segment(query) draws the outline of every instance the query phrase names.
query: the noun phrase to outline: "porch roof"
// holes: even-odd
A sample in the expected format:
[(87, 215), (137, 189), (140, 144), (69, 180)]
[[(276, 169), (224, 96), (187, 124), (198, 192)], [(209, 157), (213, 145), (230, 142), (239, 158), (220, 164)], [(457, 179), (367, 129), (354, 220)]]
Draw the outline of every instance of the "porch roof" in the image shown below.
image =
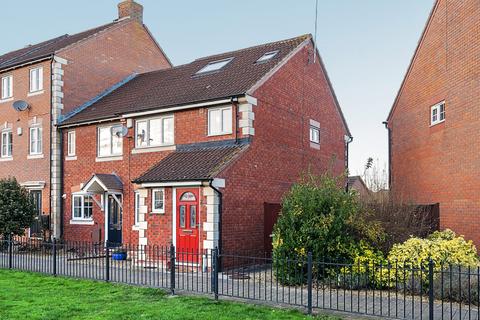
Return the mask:
[(186, 181), (203, 181), (212, 179), (232, 162), (236, 159), (239, 154), (248, 147), (248, 144), (230, 144), (224, 145), (214, 144), (212, 145), (206, 144), (185, 146), (170, 154), (132, 182), (137, 184), (144, 183), (169, 182)]
[(97, 193), (101, 193), (109, 191), (123, 191), (123, 183), (117, 175), (113, 174), (94, 174), (90, 179), (84, 186), (81, 191)]

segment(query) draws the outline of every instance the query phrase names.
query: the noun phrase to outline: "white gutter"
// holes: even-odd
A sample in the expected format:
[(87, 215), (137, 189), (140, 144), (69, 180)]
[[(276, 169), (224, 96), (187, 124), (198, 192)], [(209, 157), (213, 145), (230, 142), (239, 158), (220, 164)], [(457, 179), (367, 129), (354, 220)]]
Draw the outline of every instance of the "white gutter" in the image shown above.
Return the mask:
[(141, 184), (141, 188), (150, 188), (161, 187), (180, 186), (200, 186), (202, 185), (202, 181), (181, 181), (177, 182), (169, 182), (149, 183), (143, 183)]

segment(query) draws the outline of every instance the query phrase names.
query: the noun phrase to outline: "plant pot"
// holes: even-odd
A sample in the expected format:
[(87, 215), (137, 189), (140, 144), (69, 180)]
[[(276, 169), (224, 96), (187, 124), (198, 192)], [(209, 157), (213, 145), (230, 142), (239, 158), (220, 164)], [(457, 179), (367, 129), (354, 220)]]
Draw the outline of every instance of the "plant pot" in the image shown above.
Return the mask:
[(125, 252), (116, 252), (112, 254), (112, 259), (118, 261), (122, 261), (127, 259), (127, 253)]

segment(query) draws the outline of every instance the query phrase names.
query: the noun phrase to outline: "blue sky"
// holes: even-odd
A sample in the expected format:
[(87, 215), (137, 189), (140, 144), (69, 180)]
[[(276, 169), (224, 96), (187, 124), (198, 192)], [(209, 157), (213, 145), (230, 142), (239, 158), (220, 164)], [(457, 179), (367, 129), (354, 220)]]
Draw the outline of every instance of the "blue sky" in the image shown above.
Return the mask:
[[(367, 158), (372, 157), (385, 164), (387, 160), (387, 135), (383, 125), (407, 68), (432, 6), (434, 0), (319, 0), (318, 32), (317, 43), (354, 138), (351, 148), (350, 169), (352, 175), (361, 172)], [(205, 0), (199, 1), (137, 0), (145, 6), (145, 22), (172, 61), (176, 65), (188, 62), (198, 57), (314, 32), (314, 16), (315, 0)], [(0, 28), (11, 32), (2, 32), (0, 54), (66, 33), (75, 33), (113, 20), (117, 15), (116, 0), (67, 1), (63, 0), (35, 1), (27, 0), (5, 1), (1, 3), (2, 13)]]

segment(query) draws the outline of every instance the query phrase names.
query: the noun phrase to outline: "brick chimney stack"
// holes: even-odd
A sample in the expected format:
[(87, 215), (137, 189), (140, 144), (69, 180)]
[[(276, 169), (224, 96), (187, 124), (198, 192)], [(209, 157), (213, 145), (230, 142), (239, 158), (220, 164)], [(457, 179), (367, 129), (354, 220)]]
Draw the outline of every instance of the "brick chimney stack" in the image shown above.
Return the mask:
[(143, 6), (133, 0), (125, 0), (118, 4), (119, 19), (130, 17), (130, 18), (138, 21), (143, 24)]

